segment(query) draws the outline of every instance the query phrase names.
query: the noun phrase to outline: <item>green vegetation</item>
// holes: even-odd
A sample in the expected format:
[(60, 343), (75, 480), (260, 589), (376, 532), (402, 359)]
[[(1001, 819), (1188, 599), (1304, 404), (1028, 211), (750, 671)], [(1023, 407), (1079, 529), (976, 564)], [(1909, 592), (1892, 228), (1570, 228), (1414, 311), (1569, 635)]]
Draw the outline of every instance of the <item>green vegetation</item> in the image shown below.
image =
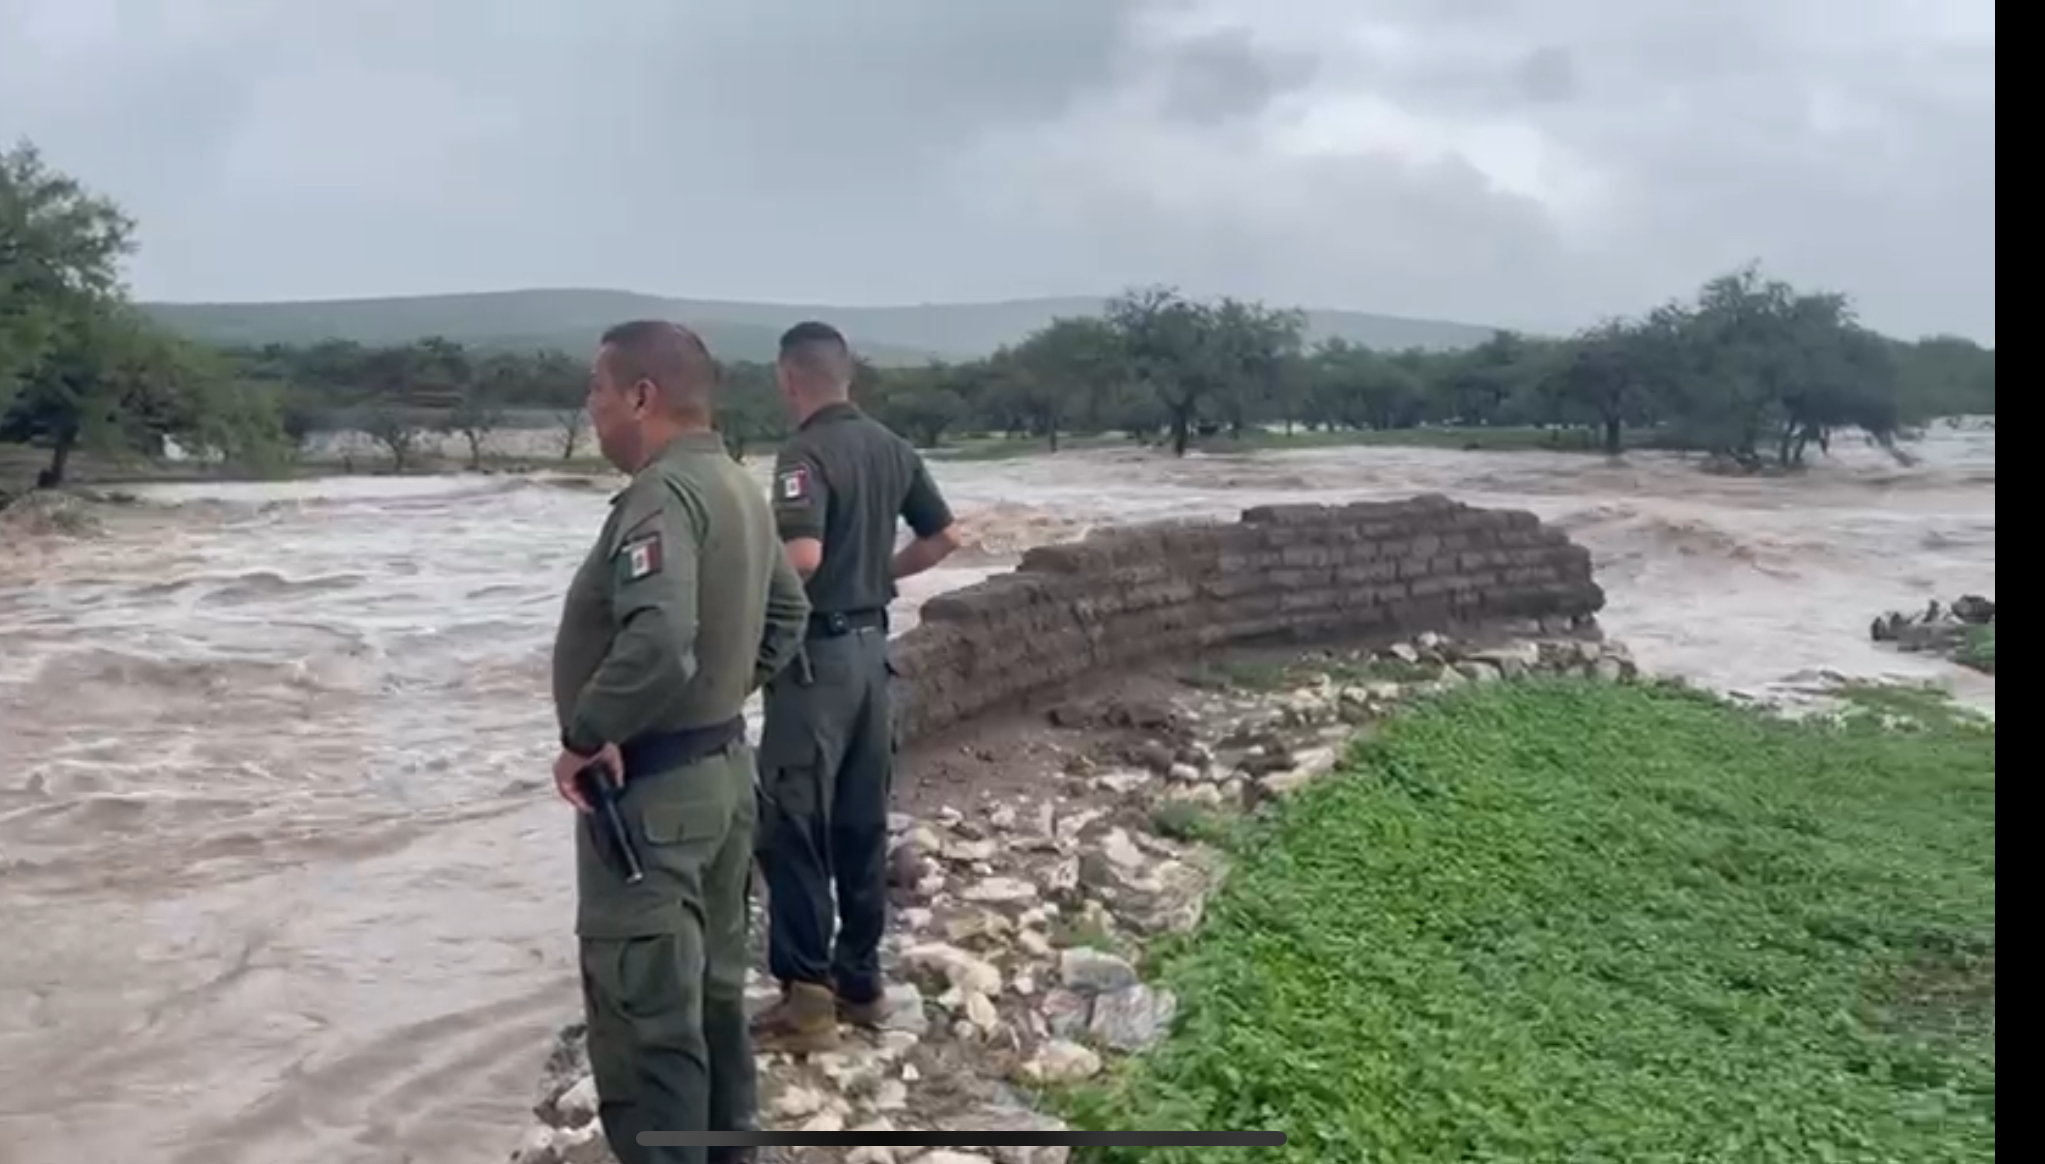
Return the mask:
[(1549, 680), (1469, 687), (1389, 722), (1373, 742), (1356, 748), (1343, 775), (1302, 792), (1232, 846), (1233, 871), (1199, 931), (1162, 959), (1162, 981), (1182, 999), (1176, 1028), (1161, 1047), (1060, 1098), (1077, 1127), (1096, 1129), (1276, 1128), (1290, 1138), (1282, 1150), (1105, 1150), (1083, 1159), (1167, 1164), (1232, 1160), (1355, 1161), (1989, 1161), (1995, 1157), (1995, 729), (1909, 692), (1883, 710), (1916, 712), (1905, 729), (1858, 709), (1832, 720), (1790, 721), (1677, 688)]
[[(134, 249), (132, 222), (25, 144), (0, 157), (0, 441), (43, 450), (42, 480), (61, 484), (77, 463), (161, 462), (172, 442), (207, 465), (280, 473), (318, 432), (365, 432), (397, 472), (434, 465), (432, 434), (458, 438), (471, 468), (485, 465), (493, 432), (515, 427), (552, 431), (561, 463), (589, 453), (583, 410), (588, 347), (605, 324), (651, 312), (702, 322), (713, 305), (736, 333), (704, 324), (726, 373), (720, 424), (736, 456), (778, 443), (787, 426), (762, 343), (799, 314), (826, 315), (865, 337), (891, 318), (900, 334), (866, 348), (853, 391), (864, 406), (923, 445), (974, 458), (1120, 442), (1223, 451), (1323, 443), (1417, 443), (1459, 448), (1620, 450), (1630, 444), (1704, 450), (1740, 466), (1795, 465), (1839, 430), (1859, 429), (1886, 443), (1936, 415), (1994, 412), (1994, 353), (1960, 339), (1895, 342), (1860, 327), (1843, 295), (1801, 291), (1747, 268), (1707, 281), (1695, 298), (1561, 339), (1272, 307), (1238, 300), (1194, 301), (1167, 287), (1136, 288), (1097, 304), (1074, 300), (1048, 315), (1045, 302), (880, 311), (690, 304), (606, 292), (528, 293), (274, 306), (134, 306), (120, 284), (119, 262)], [(929, 353), (993, 349), (949, 362)]]
[(50, 450), (44, 480), (60, 482), (73, 453), (83, 449), (110, 454), (159, 452), (170, 436), (254, 464), (279, 452), (275, 399), (238, 381), (222, 355), (158, 329), (126, 302), (117, 267), (133, 249), (133, 224), (114, 204), (46, 166), (37, 150), (25, 144), (0, 154), (0, 441), (38, 444)]
[(1948, 692), (1937, 685), (1855, 681), (1843, 685), (1835, 694), (1839, 700), (1860, 713), (1873, 716), (1885, 725), (1908, 730), (1926, 728), (1937, 730), (1966, 725), (1980, 726), (1992, 722), (1976, 711), (1954, 703)]
[(1960, 663), (1991, 674), (1995, 673), (1996, 628), (1993, 621), (1986, 624), (1970, 628), (1955, 659)]
[(1235, 835), (1236, 819), (1213, 809), (1188, 801), (1166, 800), (1157, 804), (1151, 813), (1150, 826), (1158, 835), (1177, 841), (1216, 844), (1225, 843)]

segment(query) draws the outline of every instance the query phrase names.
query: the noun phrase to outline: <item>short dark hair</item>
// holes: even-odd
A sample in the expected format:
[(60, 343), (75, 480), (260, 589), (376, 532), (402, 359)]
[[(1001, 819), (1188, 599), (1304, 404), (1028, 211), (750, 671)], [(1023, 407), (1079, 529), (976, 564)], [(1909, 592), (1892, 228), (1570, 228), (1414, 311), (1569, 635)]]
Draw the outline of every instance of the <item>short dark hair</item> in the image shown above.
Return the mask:
[(620, 323), (605, 330), (599, 341), (613, 379), (628, 384), (647, 379), (659, 387), (673, 406), (709, 411), (711, 391), (719, 379), (719, 368), (699, 335), (686, 326), (666, 320), (644, 319)]
[(829, 324), (818, 321), (803, 321), (783, 332), (779, 342), (779, 359), (803, 372), (809, 379), (836, 384), (849, 384), (853, 370), (850, 346), (842, 332)]

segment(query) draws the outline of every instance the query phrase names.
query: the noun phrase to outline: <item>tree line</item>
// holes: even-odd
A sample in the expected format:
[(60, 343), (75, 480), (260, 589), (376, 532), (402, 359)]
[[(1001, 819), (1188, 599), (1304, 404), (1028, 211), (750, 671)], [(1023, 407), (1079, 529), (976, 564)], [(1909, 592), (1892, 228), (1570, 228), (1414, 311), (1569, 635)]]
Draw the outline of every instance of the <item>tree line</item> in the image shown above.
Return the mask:
[[(1472, 349), (1380, 351), (1340, 340), (1309, 343), (1304, 312), (1232, 298), (1197, 300), (1168, 287), (1136, 287), (1104, 302), (1100, 315), (1061, 318), (981, 359), (886, 368), (860, 362), (854, 397), (874, 415), (928, 447), (968, 433), (1036, 438), (1055, 450), (1065, 437), (1111, 435), (1184, 452), (1201, 439), (1247, 437), (1271, 428), (1379, 432), (1427, 426), (1542, 426), (1617, 453), (1639, 440), (1712, 453), (1744, 466), (1795, 466), (1840, 430), (1859, 430), (1884, 443), (1939, 415), (1994, 413), (1994, 351), (1958, 337), (1897, 341), (1864, 327), (1844, 294), (1799, 289), (1750, 265), (1708, 280), (1694, 295), (1557, 338), (1500, 331)], [(387, 347), (344, 342), (223, 348), (193, 343), (152, 324), (126, 297), (118, 266), (134, 250), (132, 221), (113, 203), (48, 167), (28, 144), (0, 156), (0, 439), (49, 449), (46, 483), (60, 482), (74, 450), (160, 455), (169, 441), (201, 455), (251, 468), (288, 459), (318, 432), (366, 433), (400, 470), (419, 460), (429, 434), (459, 434), (473, 464), (481, 464), (491, 433), (510, 426), (552, 426), (563, 461), (586, 451), (587, 353), (471, 348), (438, 336)], [(776, 442), (787, 429), (768, 364), (724, 363), (719, 424), (735, 456)]]

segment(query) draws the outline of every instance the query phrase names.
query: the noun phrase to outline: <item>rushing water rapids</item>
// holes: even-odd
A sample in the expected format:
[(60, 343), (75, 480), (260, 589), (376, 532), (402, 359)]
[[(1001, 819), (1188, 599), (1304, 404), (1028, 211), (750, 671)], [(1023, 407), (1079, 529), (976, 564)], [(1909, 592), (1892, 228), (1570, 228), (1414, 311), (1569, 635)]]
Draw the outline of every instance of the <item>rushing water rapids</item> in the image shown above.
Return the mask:
[[(104, 537), (5, 546), (0, 575), (0, 1162), (155, 1161), (182, 1164), (501, 1161), (520, 1122), (550, 1031), (575, 1013), (567, 810), (544, 782), (553, 748), (544, 667), (560, 592), (605, 511), (604, 490), (500, 477), (151, 488), (144, 505), (110, 512)], [(1872, 449), (1845, 447), (1802, 480), (1722, 480), (1670, 460), (1349, 449), (1180, 462), (1135, 452), (937, 467), (972, 536), (956, 566), (915, 581), (902, 607), (1011, 565), (1021, 550), (1102, 524), (1169, 516), (1228, 516), (1253, 503), (1447, 493), (1472, 503), (1533, 509), (1591, 548), (1610, 601), (1602, 620), (1649, 668), (1752, 691), (1825, 669), (1946, 679), (1971, 701), (1993, 706), (1993, 680), (1869, 644), (1867, 622), (1877, 612), (1994, 588), (1994, 432), (1940, 429), (1915, 449), (1923, 463), (1903, 469)]]

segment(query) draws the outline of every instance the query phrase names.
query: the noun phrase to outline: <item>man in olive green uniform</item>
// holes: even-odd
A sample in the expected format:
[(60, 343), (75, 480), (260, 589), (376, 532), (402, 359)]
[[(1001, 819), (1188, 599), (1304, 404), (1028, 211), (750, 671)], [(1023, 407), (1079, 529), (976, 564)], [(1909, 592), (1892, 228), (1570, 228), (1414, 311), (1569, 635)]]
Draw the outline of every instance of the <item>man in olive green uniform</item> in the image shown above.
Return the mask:
[[(886, 920), (885, 858), (894, 747), (886, 614), (898, 580), (933, 567), (956, 547), (952, 515), (914, 448), (849, 402), (854, 362), (843, 336), (824, 323), (804, 323), (783, 334), (776, 375), (798, 427), (780, 451), (773, 485), (775, 513), (789, 559), (805, 579), (812, 612), (801, 658), (767, 685), (760, 760), (763, 799), (760, 862), (769, 886), (769, 969), (782, 985), (782, 1000), (761, 1014), (753, 1029), (761, 1048), (807, 1054), (836, 1046), (840, 1017), (868, 1025), (878, 1022), (884, 1004), (878, 951)], [(897, 521), (906, 521), (916, 539), (896, 552)]]
[[(591, 1062), (606, 1139), (623, 1164), (700, 1164), (749, 1158), (734, 1149), (650, 1148), (637, 1143), (640, 1132), (749, 1130), (757, 1125), (754, 1062), (744, 1010), (748, 890), (757, 812), (755, 759), (745, 742), (744, 700), (797, 656), (809, 609), (799, 581), (778, 545), (771, 515), (753, 480), (729, 457), (711, 424), (714, 363), (696, 335), (671, 323), (648, 321), (621, 325), (604, 334), (593, 368), (587, 407), (604, 456), (631, 476), (568, 590), (553, 657), (553, 689), (563, 748), (553, 770), (558, 791), (581, 811), (577, 831), (578, 933)], [(594, 762), (613, 774), (618, 812), (643, 868), (643, 880), (629, 884), (576, 775)]]

